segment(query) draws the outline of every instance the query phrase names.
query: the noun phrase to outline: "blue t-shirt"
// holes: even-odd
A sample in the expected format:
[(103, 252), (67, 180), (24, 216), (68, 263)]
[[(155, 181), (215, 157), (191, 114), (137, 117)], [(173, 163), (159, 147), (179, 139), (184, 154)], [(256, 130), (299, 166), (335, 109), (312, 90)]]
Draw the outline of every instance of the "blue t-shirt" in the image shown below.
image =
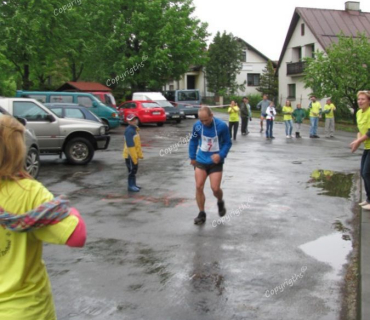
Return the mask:
[[(214, 154), (219, 154), (221, 158), (221, 163), (223, 163), (232, 145), (229, 132), (228, 126), (220, 119), (214, 118), (213, 123), (209, 127), (202, 124), (199, 120), (194, 124), (189, 146), (189, 156), (191, 160), (195, 160), (200, 163), (205, 164), (212, 164), (214, 163), (211, 157)], [(219, 145), (219, 151), (204, 151), (201, 149), (202, 145), (202, 133), (204, 137), (211, 139), (217, 136)], [(204, 148), (207, 146), (203, 146)]]

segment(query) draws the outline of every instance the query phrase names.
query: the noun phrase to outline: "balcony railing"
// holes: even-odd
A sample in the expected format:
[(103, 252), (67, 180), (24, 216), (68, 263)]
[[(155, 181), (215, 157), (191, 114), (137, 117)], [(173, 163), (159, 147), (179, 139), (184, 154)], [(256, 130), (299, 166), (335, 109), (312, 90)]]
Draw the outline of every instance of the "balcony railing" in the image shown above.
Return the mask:
[(295, 75), (302, 74), (304, 71), (305, 66), (305, 62), (296, 62), (294, 63), (288, 63), (287, 66), (287, 75)]

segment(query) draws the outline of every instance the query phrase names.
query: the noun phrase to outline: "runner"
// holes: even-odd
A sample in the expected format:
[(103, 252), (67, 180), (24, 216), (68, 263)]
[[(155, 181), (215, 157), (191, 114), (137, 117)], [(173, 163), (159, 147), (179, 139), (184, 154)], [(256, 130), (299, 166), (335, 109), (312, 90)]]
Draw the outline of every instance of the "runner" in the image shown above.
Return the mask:
[(199, 120), (194, 124), (192, 137), (189, 146), (189, 155), (191, 162), (195, 169), (196, 191), (196, 198), (199, 211), (198, 217), (194, 218), (194, 223), (198, 225), (204, 224), (206, 220), (204, 186), (208, 175), (209, 176), (212, 190), (214, 195), (218, 201), (218, 212), (222, 218), (226, 213), (225, 203), (223, 199), (223, 192), (220, 187), (222, 178), (223, 164), (232, 144), (230, 137), (229, 130), (226, 124), (221, 120), (214, 117), (209, 107), (203, 106), (198, 113)]

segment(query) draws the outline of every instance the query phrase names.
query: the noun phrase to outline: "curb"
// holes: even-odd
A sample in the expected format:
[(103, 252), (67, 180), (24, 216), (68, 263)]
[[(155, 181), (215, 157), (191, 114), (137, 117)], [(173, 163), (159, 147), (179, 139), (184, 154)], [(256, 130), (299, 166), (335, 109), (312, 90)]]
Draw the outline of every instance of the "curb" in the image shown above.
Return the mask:
[[(360, 284), (360, 315), (359, 319), (366, 320), (370, 319), (370, 244), (370, 213), (365, 210), (361, 210), (361, 215), (360, 238)], [(366, 196), (361, 198), (366, 199)]]

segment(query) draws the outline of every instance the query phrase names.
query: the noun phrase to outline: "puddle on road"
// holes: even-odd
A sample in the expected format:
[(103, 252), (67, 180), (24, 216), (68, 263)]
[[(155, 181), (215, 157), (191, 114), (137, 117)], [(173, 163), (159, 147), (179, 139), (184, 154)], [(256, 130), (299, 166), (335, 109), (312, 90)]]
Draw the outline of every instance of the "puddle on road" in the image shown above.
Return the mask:
[(341, 197), (346, 199), (350, 198), (351, 191), (353, 183), (353, 174), (347, 174), (338, 172), (334, 172), (330, 170), (314, 170), (311, 175), (308, 183), (313, 184), (314, 187), (321, 188), (323, 191), (318, 195), (324, 195), (336, 197)]
[(329, 278), (334, 280), (338, 280), (342, 278), (340, 273), (341, 273), (343, 266), (347, 261), (347, 256), (352, 250), (352, 242), (343, 240), (341, 233), (334, 233), (327, 236), (321, 237), (314, 241), (304, 244), (299, 247), (303, 252), (319, 261), (330, 265), (333, 269), (333, 273), (329, 274)]
[(134, 195), (126, 194), (128, 195), (116, 194), (110, 194), (105, 196), (102, 201), (114, 203), (122, 202), (128, 199), (130, 204), (134, 204), (138, 203), (147, 205), (151, 205), (155, 203), (161, 204), (166, 207), (185, 207), (190, 206), (193, 204), (188, 202), (192, 199), (183, 198), (179, 198), (171, 195), (166, 195), (162, 197), (156, 197), (140, 195)]
[[(301, 245), (300, 248), (303, 252), (321, 262), (323, 262), (329, 265), (333, 268), (333, 272), (329, 273), (328, 277), (331, 279), (338, 280), (342, 278), (341, 273), (343, 266), (348, 262), (347, 257), (353, 249), (352, 241), (350, 234), (351, 230), (344, 225), (342, 221), (336, 220), (333, 224), (333, 228), (338, 232), (325, 236), (321, 237), (314, 241)], [(313, 185), (314, 187), (322, 189), (318, 194), (327, 196), (344, 198), (345, 199), (350, 199), (354, 180), (354, 174), (348, 173), (335, 172), (330, 170), (314, 170), (311, 175), (308, 183)]]

